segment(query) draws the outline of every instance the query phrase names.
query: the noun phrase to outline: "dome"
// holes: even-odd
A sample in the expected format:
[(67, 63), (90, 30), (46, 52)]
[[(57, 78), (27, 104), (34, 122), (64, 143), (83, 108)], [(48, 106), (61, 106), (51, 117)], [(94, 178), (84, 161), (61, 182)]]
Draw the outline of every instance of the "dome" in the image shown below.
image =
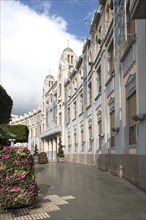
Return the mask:
[(73, 53), (73, 50), (69, 47), (66, 48), (62, 51), (65, 52), (69, 52)]
[(46, 76), (45, 80), (48, 79), (54, 79), (54, 77), (53, 76), (49, 74), (49, 75)]

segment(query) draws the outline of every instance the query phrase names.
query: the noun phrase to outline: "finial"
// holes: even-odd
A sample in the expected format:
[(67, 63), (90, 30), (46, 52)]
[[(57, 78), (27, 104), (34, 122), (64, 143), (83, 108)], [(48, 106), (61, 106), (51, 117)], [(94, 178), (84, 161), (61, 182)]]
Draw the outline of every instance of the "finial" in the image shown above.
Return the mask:
[(69, 40), (67, 40), (67, 47), (69, 47)]

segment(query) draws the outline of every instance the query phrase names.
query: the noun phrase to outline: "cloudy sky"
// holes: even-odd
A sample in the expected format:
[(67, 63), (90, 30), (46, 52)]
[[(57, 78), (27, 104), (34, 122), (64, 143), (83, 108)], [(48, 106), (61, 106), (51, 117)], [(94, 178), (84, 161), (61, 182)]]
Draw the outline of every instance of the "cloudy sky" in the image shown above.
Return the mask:
[(46, 75), (51, 74), (56, 78), (58, 73), (58, 65), (61, 54), (63, 50), (67, 45), (69, 39), (69, 45), (79, 57), (82, 53), (83, 41), (89, 36), (89, 31), (92, 17), (94, 13), (98, 8), (98, 0), (21, 0), (0, 0), (1, 19), (0, 17), (1, 33), (0, 37), (1, 45), (0, 53), (1, 52), (0, 60), (1, 62), (1, 84), (12, 98), (14, 103), (13, 108), (13, 114), (23, 115), (23, 114), (36, 108), (41, 104), (41, 100), (43, 84)]

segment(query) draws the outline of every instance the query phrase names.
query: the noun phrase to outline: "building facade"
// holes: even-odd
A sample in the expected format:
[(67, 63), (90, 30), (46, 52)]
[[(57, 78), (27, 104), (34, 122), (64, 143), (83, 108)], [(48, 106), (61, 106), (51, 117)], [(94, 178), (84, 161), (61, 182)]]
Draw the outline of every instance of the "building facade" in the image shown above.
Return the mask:
[(43, 129), (38, 137), (41, 148), (39, 149), (47, 152), (49, 160), (55, 161), (60, 136), (65, 147), (65, 157), (67, 161), (91, 165), (103, 170), (111, 172), (127, 179), (142, 189), (146, 190), (146, 97), (146, 18), (145, 1), (127, 0), (123, 1), (113, 0), (99, 0), (100, 8), (95, 13), (91, 24), (89, 38), (87, 38), (83, 48), (82, 54), (78, 59), (71, 48), (66, 48), (62, 53), (59, 65), (59, 72), (57, 80), (52, 79), (51, 87), (43, 92), (43, 102), (40, 115), (42, 115), (40, 124)]

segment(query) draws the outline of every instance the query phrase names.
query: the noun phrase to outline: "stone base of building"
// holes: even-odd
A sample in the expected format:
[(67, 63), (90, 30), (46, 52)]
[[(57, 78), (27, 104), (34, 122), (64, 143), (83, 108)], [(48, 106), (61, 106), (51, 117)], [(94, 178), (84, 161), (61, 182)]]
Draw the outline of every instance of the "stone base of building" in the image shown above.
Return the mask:
[(139, 188), (145, 191), (146, 191), (146, 156), (140, 155), (131, 155), (103, 154), (67, 154), (65, 155), (66, 161), (71, 162), (94, 166), (103, 171), (107, 171), (124, 178), (126, 179)]

